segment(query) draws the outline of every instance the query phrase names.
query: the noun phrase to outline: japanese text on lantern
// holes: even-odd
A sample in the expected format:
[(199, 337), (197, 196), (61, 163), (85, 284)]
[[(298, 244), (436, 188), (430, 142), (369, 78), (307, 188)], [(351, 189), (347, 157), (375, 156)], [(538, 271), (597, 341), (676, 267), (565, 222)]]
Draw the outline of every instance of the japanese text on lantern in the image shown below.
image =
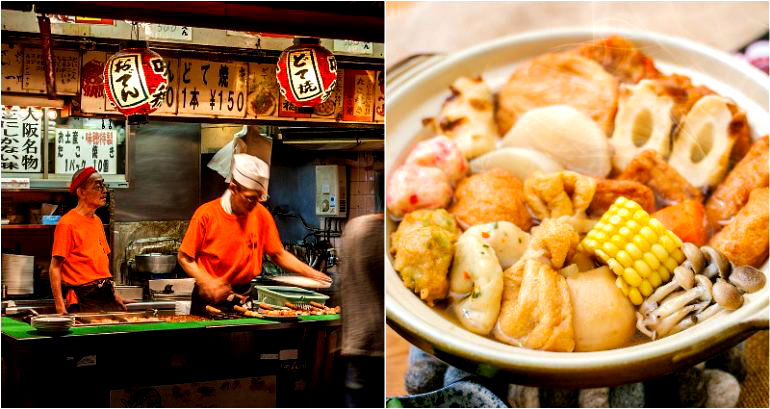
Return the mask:
[(2, 170), (9, 172), (20, 172), (33, 173), (42, 172), (41, 153), (42, 130), (41, 121), (43, 115), (42, 111), (31, 108), (23, 109), (8, 109), (3, 106), (2, 115), (2, 135), (0, 147), (2, 159)]
[(113, 58), (110, 62), (110, 72), (109, 76), (110, 86), (113, 92), (115, 103), (121, 108), (131, 108), (142, 104), (148, 101), (149, 97), (149, 93), (143, 77), (140, 73), (139, 69), (141, 62), (139, 54), (130, 54), (124, 56)]
[(289, 81), (292, 92), (297, 101), (304, 101), (312, 99), (322, 94), (323, 91), (315, 53), (312, 49), (297, 49), (288, 53), (288, 67)]
[(56, 144), (55, 169), (56, 173), (70, 174), (88, 166), (92, 166), (101, 174), (117, 174), (117, 135), (115, 130), (60, 129), (56, 130)]

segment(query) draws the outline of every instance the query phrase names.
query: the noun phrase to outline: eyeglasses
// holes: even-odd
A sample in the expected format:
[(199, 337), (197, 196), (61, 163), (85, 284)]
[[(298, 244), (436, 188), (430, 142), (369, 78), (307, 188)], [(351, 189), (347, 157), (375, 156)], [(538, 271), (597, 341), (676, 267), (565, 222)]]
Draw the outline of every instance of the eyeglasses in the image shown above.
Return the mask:
[(239, 193), (241, 197), (249, 203), (253, 204), (258, 202), (263, 203), (261, 202), (266, 202), (269, 198), (270, 196), (266, 193), (258, 193), (257, 195), (249, 196), (244, 195), (243, 190), (239, 190)]
[(101, 181), (95, 181), (91, 186), (93, 190), (98, 191), (107, 191), (108, 189), (103, 180)]

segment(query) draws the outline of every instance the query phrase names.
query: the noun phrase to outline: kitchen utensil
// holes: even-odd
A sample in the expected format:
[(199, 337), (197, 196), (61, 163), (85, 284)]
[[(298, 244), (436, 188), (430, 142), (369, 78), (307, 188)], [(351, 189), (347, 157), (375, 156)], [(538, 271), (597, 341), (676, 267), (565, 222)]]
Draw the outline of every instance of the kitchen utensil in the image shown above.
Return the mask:
[(317, 302), (324, 305), (329, 296), (317, 292), (296, 287), (284, 286), (255, 286), (257, 293), (257, 301), (269, 304), (283, 306), (288, 302), (297, 305), (305, 304), (311, 301)]
[[(467, 331), (429, 307), (404, 286), (389, 260), (386, 264), (386, 308), (388, 324), (409, 341), (446, 362), (467, 371), (487, 376), (504, 375), (516, 383), (556, 387), (585, 388), (631, 383), (691, 366), (736, 344), (758, 330), (768, 328), (768, 305), (770, 286), (747, 296), (744, 304), (738, 311), (722, 313), (685, 331), (656, 341), (608, 351), (580, 353), (555, 353), (517, 348)], [(597, 28), (552, 30), (508, 37), (464, 51), (438, 61), (434, 59), (401, 78), (400, 86), (388, 90), (387, 152), (385, 166), (387, 174), (402, 163), (420, 132), (423, 118), (436, 116), (444, 100), (450, 95), (449, 87), (458, 77), (482, 75), (495, 91), (510, 75), (515, 65), (542, 54), (570, 48), (580, 43), (612, 35), (624, 36), (653, 58), (661, 72), (686, 74), (697, 84), (702, 84), (731, 99), (746, 112), (755, 138), (768, 132), (770, 117), (768, 113), (768, 78), (762, 72), (730, 55), (688, 40), (652, 33)], [(387, 239), (398, 226), (389, 216), (386, 228)], [(766, 264), (761, 268), (767, 274)]]
[(177, 264), (177, 255), (154, 253), (135, 255), (135, 270), (141, 273), (162, 274), (166, 274), (173, 271)]

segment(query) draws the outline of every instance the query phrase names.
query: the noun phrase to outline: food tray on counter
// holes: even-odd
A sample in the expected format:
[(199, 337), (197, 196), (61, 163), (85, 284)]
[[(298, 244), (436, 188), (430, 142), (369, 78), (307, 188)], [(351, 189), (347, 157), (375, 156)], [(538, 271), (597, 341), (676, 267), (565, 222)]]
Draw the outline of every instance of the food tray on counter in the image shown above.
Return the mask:
[(293, 304), (300, 305), (306, 304), (313, 301), (323, 305), (329, 298), (329, 296), (313, 291), (291, 286), (255, 286), (254, 291), (256, 292), (255, 297), (258, 302), (275, 305), (282, 306), (288, 302)]

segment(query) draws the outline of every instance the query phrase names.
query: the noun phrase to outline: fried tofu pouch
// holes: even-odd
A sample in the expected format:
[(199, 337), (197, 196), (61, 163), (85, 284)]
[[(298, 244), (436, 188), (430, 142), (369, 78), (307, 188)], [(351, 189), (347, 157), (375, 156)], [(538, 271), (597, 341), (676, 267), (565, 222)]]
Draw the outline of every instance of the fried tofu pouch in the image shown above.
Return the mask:
[(769, 233), (768, 226), (768, 206), (769, 196), (767, 187), (751, 190), (748, 202), (725, 228), (711, 238), (709, 245), (721, 252), (736, 266), (750, 265), (759, 268), (768, 256)]
[(509, 171), (501, 168), (494, 168), (487, 171), (473, 175), (460, 181), (455, 191), (455, 199), (449, 210), (456, 218), (459, 224), (465, 229), (478, 224), (490, 223), (502, 221), (509, 221), (525, 231), (529, 231), (532, 225), (532, 220), (526, 206), (522, 182)]
[(596, 62), (572, 52), (544, 54), (518, 66), (498, 94), (498, 108), (496, 114), (497, 125), (502, 135), (508, 132), (522, 115), (531, 109), (555, 105), (569, 105), (582, 112), (595, 121), (606, 135), (611, 135), (617, 105), (618, 89), (618, 81)]
[(732, 219), (747, 202), (751, 191), (757, 188), (768, 186), (768, 136), (766, 135), (755, 142), (746, 155), (733, 169), (710, 197), (705, 206), (710, 228), (716, 233), (729, 223)]
[(574, 253), (579, 241), (579, 235), (570, 224), (547, 218), (541, 225), (533, 229), (532, 238), (525, 254), (519, 261), (503, 273), (504, 281), (503, 299), (500, 314), (493, 333), (496, 339), (516, 346), (547, 351), (570, 352), (575, 349), (575, 335), (573, 325), (573, 312), (567, 280), (558, 271)]
[(446, 298), (449, 286), (448, 273), (454, 250), (454, 236), (442, 228), (434, 226), (420, 227), (409, 232), (401, 237), (399, 247), (395, 257), (394, 268), (400, 275), (405, 285), (419, 295), (428, 305), (433, 306), (435, 301)]

